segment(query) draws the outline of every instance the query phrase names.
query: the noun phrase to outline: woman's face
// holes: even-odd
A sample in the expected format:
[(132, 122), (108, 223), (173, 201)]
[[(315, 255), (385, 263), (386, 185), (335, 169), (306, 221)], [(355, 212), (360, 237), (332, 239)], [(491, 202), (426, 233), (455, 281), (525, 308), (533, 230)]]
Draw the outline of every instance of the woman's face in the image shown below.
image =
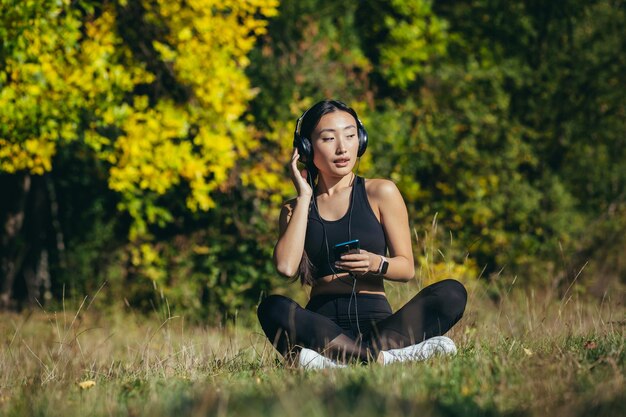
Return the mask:
[(311, 136), (314, 157), (313, 162), (320, 172), (334, 176), (343, 176), (349, 174), (352, 170), (356, 162), (359, 144), (357, 125), (355, 118), (349, 113), (342, 111), (334, 111), (321, 117)]

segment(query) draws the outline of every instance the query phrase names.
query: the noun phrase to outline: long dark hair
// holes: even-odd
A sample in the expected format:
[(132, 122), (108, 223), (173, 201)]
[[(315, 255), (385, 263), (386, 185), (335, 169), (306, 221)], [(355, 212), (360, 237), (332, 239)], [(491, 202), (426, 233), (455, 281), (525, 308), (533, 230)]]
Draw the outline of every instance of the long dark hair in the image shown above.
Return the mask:
[[(343, 102), (336, 100), (324, 100), (315, 104), (305, 112), (302, 118), (299, 135), (311, 140), (311, 136), (319, 121), (324, 115), (338, 111), (343, 111), (352, 115), (357, 122), (358, 118), (357, 113)], [(315, 280), (313, 276), (315, 268), (304, 249), (303, 255), (298, 268), (298, 272), (293, 281), (299, 279), (302, 285), (313, 285)], [(306, 167), (307, 171), (307, 179), (313, 190), (313, 194), (309, 209), (316, 209), (314, 200), (317, 176), (319, 171), (313, 162), (313, 154), (312, 152), (307, 161)]]

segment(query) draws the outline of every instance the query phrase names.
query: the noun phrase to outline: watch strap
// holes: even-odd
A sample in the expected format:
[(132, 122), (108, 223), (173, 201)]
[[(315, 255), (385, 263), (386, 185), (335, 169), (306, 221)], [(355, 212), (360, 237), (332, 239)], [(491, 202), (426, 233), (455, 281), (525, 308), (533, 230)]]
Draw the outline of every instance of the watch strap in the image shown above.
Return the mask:
[(381, 255), (381, 261), (377, 273), (376, 271), (376, 275), (384, 275), (387, 271), (389, 264), (387, 258)]

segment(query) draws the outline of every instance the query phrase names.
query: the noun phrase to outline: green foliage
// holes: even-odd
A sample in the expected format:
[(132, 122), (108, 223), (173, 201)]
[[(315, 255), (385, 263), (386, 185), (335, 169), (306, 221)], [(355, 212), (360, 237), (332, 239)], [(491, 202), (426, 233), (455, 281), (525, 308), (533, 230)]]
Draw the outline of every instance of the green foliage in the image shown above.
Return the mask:
[(278, 15), (269, 22), (267, 35), (261, 37), (257, 46), (250, 54), (252, 65), (247, 69), (252, 82), (259, 89), (259, 93), (252, 102), (252, 111), (261, 126), (268, 127), (274, 122), (293, 122), (308, 106), (321, 97), (340, 97), (347, 102), (362, 100), (370, 93), (368, 74), (371, 70), (371, 65), (359, 46), (361, 34), (356, 30), (355, 14), (359, 6), (358, 2), (339, 2), (328, 0), (305, 0), (301, 1), (285, 1), (281, 3)]
[[(174, 223), (183, 221), (195, 212), (216, 209), (216, 196), (233, 188), (231, 173), (238, 159), (246, 158), (256, 146), (249, 138), (255, 130), (242, 115), (254, 93), (243, 70), (249, 63), (247, 56), (257, 37), (265, 32), (267, 18), (275, 14), (276, 0), (226, 1), (215, 4), (203, 2), (152, 2), (135, 0), (114, 2), (22, 2), (11, 9), (12, 1), (3, 2), (0, 17), (0, 33), (7, 42), (0, 55), (0, 170), (9, 175), (43, 175), (59, 168), (52, 164), (79, 162), (83, 169), (78, 180), (57, 175), (60, 189), (65, 179), (77, 187), (82, 180), (115, 201), (115, 206), (102, 207), (102, 196), (95, 197), (92, 205), (82, 206), (80, 198), (60, 203), (70, 212), (83, 208), (85, 212), (75, 217), (61, 216), (70, 247), (66, 253), (61, 242), (55, 249), (60, 272), (55, 273), (55, 293), (61, 293), (66, 282), (79, 291), (89, 288), (95, 269), (100, 282), (109, 277), (106, 271), (122, 263), (126, 270), (115, 279), (145, 282), (130, 286), (129, 298), (145, 298), (144, 286), (166, 285), (167, 260), (159, 257), (163, 245), (154, 237)], [(216, 290), (211, 295), (220, 299), (220, 306), (238, 307), (233, 298)], [(115, 253), (102, 262), (97, 261), (96, 251)], [(241, 281), (251, 282), (245, 270), (238, 276)], [(20, 263), (18, 254), (2, 264)], [(4, 297), (9, 297), (13, 285), (2, 289)], [(87, 226), (77, 232), (72, 222)], [(0, 218), (9, 222), (10, 214), (2, 212)], [(122, 216), (116, 223), (111, 220), (118, 211)], [(101, 189), (103, 176), (110, 190)], [(67, 278), (69, 270), (79, 277)], [(88, 234), (96, 232), (97, 242)], [(84, 162), (95, 164), (94, 171)]]
[(238, 322), (247, 323), (254, 317), (253, 312), (262, 294), (266, 294), (278, 284), (272, 261), (272, 244), (274, 235), (269, 233), (264, 223), (250, 224), (246, 222), (253, 217), (245, 203), (235, 202), (230, 196), (224, 196), (220, 201), (238, 209), (231, 212), (222, 211), (199, 221), (205, 224), (204, 229), (187, 236), (176, 236), (169, 242), (163, 245), (159, 257), (165, 262), (160, 268), (163, 272), (163, 279), (158, 282), (165, 287), (164, 294), (174, 313), (183, 312), (193, 320), (216, 323), (222, 322), (226, 319), (236, 319), (241, 315)]
[(394, 0), (389, 2), (364, 1), (358, 12), (358, 26), (363, 32), (363, 48), (375, 64), (374, 70), (389, 86), (398, 88), (396, 91), (405, 89), (418, 79), (424, 72), (429, 70), (434, 58), (446, 54), (448, 39), (447, 22), (436, 15), (432, 10), (432, 2), (428, 0)]
[[(373, 150), (377, 168), (395, 179), (411, 204), (417, 224), (427, 225), (437, 213), (438, 224), (451, 231), (467, 253), (489, 272), (506, 267), (514, 274), (522, 273), (529, 282), (545, 281), (564, 249), (570, 253), (581, 250), (580, 237), (590, 233), (589, 222), (604, 216), (594, 202), (597, 195), (613, 187), (601, 200), (612, 202), (614, 208), (624, 204), (625, 172), (622, 141), (624, 137), (624, 89), (613, 89), (624, 75), (613, 64), (603, 65), (597, 62), (624, 62), (614, 52), (623, 49), (623, 37), (618, 39), (617, 22), (624, 22), (624, 11), (605, 2), (589, 5), (570, 2), (563, 6), (549, 5), (526, 6), (519, 2), (505, 4), (478, 1), (436, 5), (433, 12), (443, 21), (441, 39), (445, 39), (446, 51), (433, 56), (411, 83), (398, 84), (393, 73), (381, 73), (392, 87), (383, 91), (387, 97), (373, 117)], [(369, 46), (372, 57), (394, 40), (382, 37)], [(607, 217), (623, 225), (623, 216), (614, 212)], [(609, 43), (612, 53), (605, 49)]]
[[(224, 185), (237, 158), (246, 156), (252, 148), (246, 139), (250, 132), (240, 117), (252, 95), (248, 80), (243, 71), (248, 61), (246, 56), (258, 35), (264, 33), (265, 17), (275, 14), (275, 1), (268, 0), (251, 2), (222, 2), (220, 6), (164, 2), (84, 3), (84, 10), (66, 2), (27, 3), (0, 15), (0, 25), (11, 40), (2, 57), (0, 112), (0, 164), (2, 171), (41, 174), (52, 170), (51, 160), (58, 148), (78, 139), (84, 140), (99, 158), (110, 164), (108, 175), (109, 188), (122, 194), (118, 209), (129, 213), (133, 220), (129, 234), (130, 241), (149, 238), (149, 225), (163, 226), (173, 220), (168, 210), (159, 203), (159, 197), (184, 181), (190, 186), (186, 204), (191, 211), (208, 210), (216, 205), (210, 195)], [(145, 68), (168, 65), (170, 79), (187, 93), (184, 102), (174, 102), (168, 94), (153, 91), (163, 83), (162, 74)], [(118, 15), (135, 12), (139, 23), (153, 30), (146, 33), (133, 32), (118, 24)], [(131, 53), (138, 44), (150, 45), (150, 65), (140, 61), (147, 56)], [(120, 34), (140, 37), (128, 42)], [(141, 91), (152, 91), (149, 97)]]
[(58, 149), (52, 161), (54, 171), (45, 175), (54, 186), (55, 197), (58, 202), (58, 232), (62, 235), (57, 237), (64, 246), (63, 250), (52, 251), (51, 273), (53, 278), (52, 289), (55, 301), (82, 299), (86, 293), (95, 293), (104, 282), (119, 279), (125, 275), (121, 270), (125, 266), (119, 261), (126, 236), (123, 221), (116, 211), (116, 205), (119, 201), (119, 196), (107, 187), (107, 164), (102, 161), (83, 143), (76, 141)]

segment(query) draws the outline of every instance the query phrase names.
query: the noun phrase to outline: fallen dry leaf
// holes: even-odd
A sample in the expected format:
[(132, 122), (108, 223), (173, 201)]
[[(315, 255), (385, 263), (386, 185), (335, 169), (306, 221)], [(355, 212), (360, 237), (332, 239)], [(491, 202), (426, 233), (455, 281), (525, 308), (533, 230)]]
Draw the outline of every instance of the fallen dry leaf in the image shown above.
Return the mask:
[(88, 381), (83, 381), (78, 383), (78, 385), (82, 390), (86, 390), (91, 388), (95, 386), (96, 384), (96, 382), (92, 380), (86, 380)]
[(597, 345), (594, 341), (590, 340), (589, 340), (585, 342), (584, 347), (586, 349), (594, 349), (598, 346)]

